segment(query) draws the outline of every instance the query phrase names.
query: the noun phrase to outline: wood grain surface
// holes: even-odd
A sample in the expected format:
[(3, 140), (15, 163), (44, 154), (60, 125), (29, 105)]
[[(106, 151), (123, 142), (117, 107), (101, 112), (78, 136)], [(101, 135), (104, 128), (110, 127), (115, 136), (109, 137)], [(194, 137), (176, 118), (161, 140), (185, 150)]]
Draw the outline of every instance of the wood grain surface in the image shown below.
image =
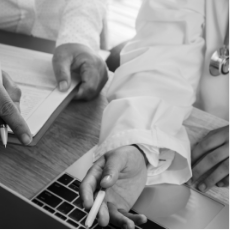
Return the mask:
[[(19, 193), (27, 198), (31, 198), (39, 191), (49, 183), (80, 157), (97, 143), (99, 136), (102, 113), (107, 103), (104, 96), (102, 95), (90, 102), (86, 102), (72, 101), (67, 107), (59, 116), (48, 131), (40, 141), (36, 147), (27, 147), (9, 144), (6, 149), (0, 144), (0, 182)], [(229, 124), (225, 121), (221, 120), (201, 111), (194, 109), (190, 117), (185, 122), (192, 145), (196, 143), (211, 130)], [(229, 188), (215, 188), (208, 192), (208, 194), (226, 203), (229, 202)], [(0, 43), (6, 43), (1, 41), (1, 30), (0, 33)], [(8, 35), (11, 39), (13, 35)], [(11, 41), (7, 40), (8, 45)], [(42, 42), (41, 39), (37, 42)]]

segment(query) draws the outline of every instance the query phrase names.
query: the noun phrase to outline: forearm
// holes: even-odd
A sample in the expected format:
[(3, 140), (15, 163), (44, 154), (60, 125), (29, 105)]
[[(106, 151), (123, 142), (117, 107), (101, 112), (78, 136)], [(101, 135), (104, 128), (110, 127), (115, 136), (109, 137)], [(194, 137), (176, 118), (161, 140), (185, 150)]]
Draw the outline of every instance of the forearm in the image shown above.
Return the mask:
[(100, 34), (102, 29), (103, 23), (103, 19), (105, 15), (106, 11), (106, 0), (89, 0), (85, 1), (81, 0), (69, 0), (66, 4), (65, 10), (64, 10), (61, 22), (59, 34), (56, 46), (66, 43), (79, 43), (89, 47), (94, 50), (99, 50), (99, 44)]

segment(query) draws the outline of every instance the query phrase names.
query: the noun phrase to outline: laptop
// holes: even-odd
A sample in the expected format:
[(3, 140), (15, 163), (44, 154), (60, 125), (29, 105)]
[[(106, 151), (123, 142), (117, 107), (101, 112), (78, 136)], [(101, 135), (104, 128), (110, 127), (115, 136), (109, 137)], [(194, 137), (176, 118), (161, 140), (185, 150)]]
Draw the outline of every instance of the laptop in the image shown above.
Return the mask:
[[(93, 159), (94, 147), (84, 155), (35, 196), (30, 201), (0, 183), (0, 228), (37, 228), (48, 228), (57, 229), (74, 228), (85, 229), (84, 224), (88, 211), (83, 208), (81, 200), (79, 196), (79, 187), (81, 182), (86, 174), (88, 169), (93, 165)], [(229, 206), (206, 195), (185, 186), (171, 185), (164, 184), (155, 186), (147, 186), (144, 190), (131, 211), (144, 214), (148, 217), (148, 222), (140, 226), (136, 226), (136, 228), (149, 229), (162, 229), (166, 228), (175, 229), (200, 229), (205, 228), (209, 229), (213, 228), (218, 229), (222, 229), (229, 228)], [(96, 229), (101, 229), (96, 220), (91, 228)], [(106, 228), (114, 229), (117, 228), (110, 223)]]

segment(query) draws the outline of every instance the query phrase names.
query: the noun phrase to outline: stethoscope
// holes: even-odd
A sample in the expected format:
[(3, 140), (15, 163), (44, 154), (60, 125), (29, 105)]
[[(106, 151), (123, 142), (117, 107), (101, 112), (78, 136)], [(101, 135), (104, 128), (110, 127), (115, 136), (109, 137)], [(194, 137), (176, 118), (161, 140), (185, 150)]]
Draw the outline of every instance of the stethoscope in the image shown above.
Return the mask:
[(220, 76), (221, 74), (226, 75), (229, 73), (229, 22), (228, 24), (225, 37), (223, 46), (214, 52), (210, 60), (209, 71), (212, 76)]

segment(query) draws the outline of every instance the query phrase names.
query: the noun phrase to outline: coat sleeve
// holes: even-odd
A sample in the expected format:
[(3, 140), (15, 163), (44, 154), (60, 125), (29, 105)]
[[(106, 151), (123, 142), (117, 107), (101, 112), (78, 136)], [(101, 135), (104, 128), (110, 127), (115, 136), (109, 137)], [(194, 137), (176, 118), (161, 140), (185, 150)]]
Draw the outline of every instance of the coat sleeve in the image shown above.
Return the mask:
[(138, 16), (136, 26), (137, 33), (135, 37), (123, 50), (121, 54), (121, 66), (116, 72), (113, 80), (108, 90), (107, 95), (109, 103), (103, 114), (101, 130), (99, 142), (95, 157), (97, 159), (108, 151), (125, 145), (138, 144), (145, 153), (149, 161), (147, 184), (166, 183), (172, 183), (181, 184), (187, 181), (191, 176), (190, 144), (183, 122), (190, 114), (195, 98), (196, 90), (202, 71), (204, 55), (204, 40), (203, 35), (205, 11), (205, 0), (144, 0)]
[(66, 0), (65, 8), (63, 12), (59, 33), (56, 45), (58, 46), (65, 43), (78, 43), (83, 44), (95, 50), (99, 50), (100, 35), (103, 25), (103, 20), (105, 16), (106, 10), (106, 0)]

